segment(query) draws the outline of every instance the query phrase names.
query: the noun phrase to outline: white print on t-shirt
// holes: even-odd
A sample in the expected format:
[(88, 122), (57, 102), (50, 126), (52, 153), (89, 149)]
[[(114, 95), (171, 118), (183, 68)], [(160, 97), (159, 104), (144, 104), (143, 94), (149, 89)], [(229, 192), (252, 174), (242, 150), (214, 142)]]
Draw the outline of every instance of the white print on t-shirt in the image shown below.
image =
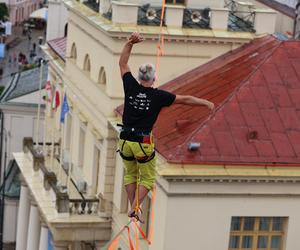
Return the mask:
[(135, 97), (135, 99), (133, 96), (129, 96), (130, 101), (129, 104), (135, 108), (133, 109), (144, 110), (149, 110), (150, 108), (150, 106), (151, 100), (147, 99), (147, 95), (144, 93), (138, 93)]

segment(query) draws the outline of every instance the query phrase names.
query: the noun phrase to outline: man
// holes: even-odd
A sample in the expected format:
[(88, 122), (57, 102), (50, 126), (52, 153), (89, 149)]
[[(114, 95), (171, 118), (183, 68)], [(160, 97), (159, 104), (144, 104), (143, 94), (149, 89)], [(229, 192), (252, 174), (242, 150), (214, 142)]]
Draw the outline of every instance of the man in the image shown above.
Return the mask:
[(131, 206), (128, 216), (137, 218), (140, 222), (144, 222), (139, 206), (153, 186), (155, 181), (155, 166), (156, 160), (154, 146), (152, 139), (152, 128), (162, 108), (175, 104), (180, 104), (206, 106), (213, 111), (214, 104), (206, 100), (198, 98), (192, 96), (176, 95), (163, 90), (159, 90), (153, 87), (155, 80), (155, 68), (151, 63), (144, 64), (139, 68), (138, 77), (139, 83), (132, 75), (128, 63), (132, 48), (134, 44), (142, 42), (145, 39), (138, 33), (133, 33), (124, 47), (120, 57), (119, 63), (125, 95), (125, 101), (123, 117), (123, 127), (120, 134), (119, 151), (125, 166), (124, 182), (126, 190)]

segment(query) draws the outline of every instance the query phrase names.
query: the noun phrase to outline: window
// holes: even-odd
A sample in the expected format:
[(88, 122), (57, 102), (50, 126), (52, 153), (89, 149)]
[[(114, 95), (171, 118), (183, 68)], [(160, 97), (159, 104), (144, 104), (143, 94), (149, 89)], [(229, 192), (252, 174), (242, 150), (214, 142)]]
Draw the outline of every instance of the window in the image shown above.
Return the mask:
[(285, 234), (285, 229), (287, 221), (287, 218), (279, 217), (232, 217), (230, 231), (229, 250), (283, 250), (283, 242)]
[(183, 4), (181, 5), (185, 4), (185, 0), (166, 0), (166, 3), (169, 4)]
[(85, 133), (85, 128), (81, 127), (80, 126), (79, 142), (79, 156), (78, 163), (79, 167), (83, 168), (84, 161), (84, 157), (85, 141), (85, 137), (86, 131)]
[(66, 134), (65, 148), (69, 151), (70, 149), (71, 143), (71, 139), (72, 123), (72, 115), (68, 111), (65, 128)]
[(90, 72), (91, 69), (90, 58), (88, 54), (85, 56), (84, 64), (84, 68), (83, 66), (84, 71)]
[(101, 158), (101, 152), (99, 146), (95, 145), (94, 146), (94, 152), (93, 167), (93, 171), (92, 188), (92, 193), (95, 194), (96, 194), (98, 185), (99, 175), (100, 166)]
[(67, 37), (68, 31), (68, 23), (65, 24), (64, 33), (64, 37)]
[(99, 72), (98, 83), (104, 85), (106, 84), (106, 74), (104, 68), (105, 67), (101, 67)]
[(77, 59), (77, 51), (75, 43), (72, 44), (71, 53), (71, 58), (73, 59)]

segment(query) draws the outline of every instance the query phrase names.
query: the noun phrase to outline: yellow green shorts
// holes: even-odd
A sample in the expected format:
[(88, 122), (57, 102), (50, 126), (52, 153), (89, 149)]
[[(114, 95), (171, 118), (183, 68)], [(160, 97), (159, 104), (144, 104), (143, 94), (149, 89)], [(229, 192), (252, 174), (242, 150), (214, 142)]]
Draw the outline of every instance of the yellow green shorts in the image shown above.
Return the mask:
[[(124, 180), (124, 185), (132, 184), (137, 182), (138, 170), (139, 172), (139, 185), (143, 185), (145, 187), (149, 190), (152, 189), (155, 181), (156, 173), (156, 168), (155, 170), (156, 162), (156, 156), (153, 159), (145, 163), (140, 163), (136, 160), (129, 161), (123, 159), (125, 169)], [(129, 157), (140, 158), (145, 156), (145, 152), (149, 157), (154, 151), (154, 143), (150, 144), (142, 143), (127, 141), (120, 139), (119, 142), (119, 149), (123, 154), (124, 156)], [(142, 151), (141, 146), (143, 149)]]

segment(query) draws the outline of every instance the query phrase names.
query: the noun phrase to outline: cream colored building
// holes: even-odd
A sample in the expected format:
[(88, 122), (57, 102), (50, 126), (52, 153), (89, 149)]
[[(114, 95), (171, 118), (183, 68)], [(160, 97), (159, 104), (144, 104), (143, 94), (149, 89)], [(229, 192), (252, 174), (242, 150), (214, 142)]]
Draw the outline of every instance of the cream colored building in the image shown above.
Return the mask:
[(296, 16), (295, 11), (296, 2), (298, 1), (293, 0), (289, 1), (281, 0), (251, 0), (252, 3), (261, 8), (270, 8), (277, 12), (275, 31), (286, 35), (290, 37), (293, 37), (295, 30), (295, 20)]
[[(134, 48), (130, 61), (131, 71), (136, 72), (139, 65), (146, 61), (156, 62), (158, 36), (160, 29), (158, 25), (161, 8), (160, 1), (151, 1), (151, 6), (145, 6), (150, 1), (120, 1), (100, 0), (100, 6), (95, 2), (64, 1), (68, 13), (68, 38), (58, 38), (48, 41), (48, 46), (45, 50), (49, 57), (49, 70), (50, 80), (54, 87), (60, 90), (62, 101), (64, 93), (67, 95), (70, 109), (66, 116), (66, 123), (60, 124), (60, 108), (55, 112), (49, 106), (46, 113), (47, 135), (44, 141), (51, 141), (55, 147), (43, 148), (38, 149), (44, 151), (42, 156), (33, 145), (33, 141), (28, 138), (24, 141), (24, 152), (14, 154), (23, 177), (18, 220), (17, 250), (43, 250), (50, 241), (55, 250), (88, 249), (91, 245), (99, 249), (128, 221), (126, 214), (128, 207), (122, 183), (123, 170), (121, 160), (116, 153), (118, 132), (115, 126), (118, 120), (114, 111), (123, 101), (123, 92), (118, 65), (119, 56), (128, 36), (134, 31), (139, 31), (145, 37), (145, 41)], [(268, 9), (255, 9), (255, 18), (249, 27), (243, 22), (238, 27), (222, 0), (206, 1), (190, 0), (184, 5), (176, 4), (176, 0), (166, 6), (165, 25), (162, 30), (165, 40), (159, 73), (159, 85), (165, 83), (194, 68), (247, 43), (259, 36), (274, 32), (276, 13)], [(172, 221), (176, 221), (177, 204), (187, 203), (193, 214), (205, 199), (192, 199), (186, 203), (182, 195), (195, 189), (195, 197), (202, 197), (198, 183), (193, 181), (204, 177), (191, 178), (192, 184), (170, 180), (162, 174), (158, 181), (154, 242), (150, 249), (185, 249), (183, 241), (174, 239), (173, 236), (182, 231), (183, 227), (176, 227)], [(216, 241), (216, 249), (228, 249), (222, 244), (229, 240), (229, 234), (220, 241)], [(201, 247), (208, 246), (211, 238), (204, 234)], [(189, 244), (196, 249), (199, 239), (196, 234)], [(141, 249), (147, 249), (146, 242), (141, 239)], [(144, 205), (146, 209), (150, 204), (151, 194)], [(160, 167), (167, 163), (160, 155)], [(221, 226), (228, 226), (229, 221), (220, 221)], [(124, 239), (121, 249), (129, 249)], [(214, 198), (216, 207), (220, 206), (218, 198)], [(204, 182), (204, 190), (211, 184)], [(66, 51), (62, 52), (66, 41)], [(71, 171), (71, 178), (66, 177)], [(212, 221), (216, 226), (219, 221)], [(187, 178), (179, 176), (179, 180)]]

